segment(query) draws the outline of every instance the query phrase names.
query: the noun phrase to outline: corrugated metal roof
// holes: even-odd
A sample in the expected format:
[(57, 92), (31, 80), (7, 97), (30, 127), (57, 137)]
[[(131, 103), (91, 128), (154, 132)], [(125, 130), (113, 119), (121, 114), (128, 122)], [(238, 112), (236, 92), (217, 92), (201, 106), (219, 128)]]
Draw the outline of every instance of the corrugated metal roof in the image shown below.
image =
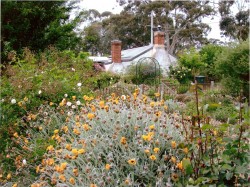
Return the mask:
[(153, 48), (153, 46), (152, 45), (148, 45), (148, 46), (139, 47), (125, 50), (124, 49), (121, 53), (122, 62), (132, 61), (133, 60), (139, 56), (145, 53)]

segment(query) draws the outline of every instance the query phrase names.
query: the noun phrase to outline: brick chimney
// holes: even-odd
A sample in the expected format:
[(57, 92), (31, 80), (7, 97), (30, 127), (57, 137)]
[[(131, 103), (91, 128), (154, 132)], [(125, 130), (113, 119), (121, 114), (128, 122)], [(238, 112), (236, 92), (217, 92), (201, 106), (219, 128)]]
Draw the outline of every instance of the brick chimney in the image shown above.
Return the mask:
[(164, 45), (165, 41), (165, 36), (164, 32), (160, 31), (156, 31), (155, 33), (154, 31), (154, 45)]
[(119, 40), (114, 40), (111, 42), (111, 46), (112, 62), (115, 63), (121, 63), (121, 41)]

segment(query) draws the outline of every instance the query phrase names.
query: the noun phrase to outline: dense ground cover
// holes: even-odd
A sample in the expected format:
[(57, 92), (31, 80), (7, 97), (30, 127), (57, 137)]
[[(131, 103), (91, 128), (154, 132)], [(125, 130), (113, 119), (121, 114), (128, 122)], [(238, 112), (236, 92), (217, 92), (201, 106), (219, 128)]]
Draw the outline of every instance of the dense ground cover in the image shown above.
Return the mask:
[[(248, 182), (248, 131), (249, 119), (246, 115), (241, 118), (239, 123), (235, 125), (218, 123), (212, 120), (208, 121), (204, 118), (200, 118), (200, 124), (191, 116), (182, 115), (181, 111), (185, 108), (185, 104), (160, 100), (159, 93), (154, 94), (158, 101), (153, 101), (145, 95), (139, 95), (139, 90), (135, 90), (132, 97), (125, 95), (120, 96), (113, 94), (106, 99), (99, 97), (95, 98), (91, 96), (84, 95), (81, 99), (74, 96), (63, 98), (59, 103), (49, 103), (41, 105), (36, 113), (27, 115), (26, 130), (24, 134), (12, 131), (12, 139), (15, 144), (7, 156), (15, 162), (16, 172), (5, 170), (2, 175), (0, 182), (15, 186), (52, 186), (56, 185), (77, 186), (199, 186), (216, 185), (220, 186), (243, 185), (247, 186)], [(242, 108), (242, 114), (248, 112), (246, 108)], [(17, 103), (13, 103), (16, 107), (20, 107)]]

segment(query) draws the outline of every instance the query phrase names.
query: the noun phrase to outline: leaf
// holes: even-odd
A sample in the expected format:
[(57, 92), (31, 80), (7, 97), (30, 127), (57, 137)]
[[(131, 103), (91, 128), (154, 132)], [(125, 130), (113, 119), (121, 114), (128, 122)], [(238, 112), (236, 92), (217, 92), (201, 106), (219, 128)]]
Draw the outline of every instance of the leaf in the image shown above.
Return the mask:
[(224, 164), (221, 168), (224, 170), (232, 170), (232, 167), (230, 165), (226, 164)]
[(213, 128), (213, 126), (209, 124), (205, 124), (200, 128), (203, 130), (208, 130), (212, 128)]
[(219, 130), (224, 131), (226, 131), (229, 126), (229, 124), (221, 124), (219, 128)]
[(183, 158), (182, 162), (183, 166), (183, 167), (185, 170), (186, 174), (188, 174), (188, 175), (193, 173), (193, 169), (191, 165), (190, 159)]
[(235, 172), (240, 174), (241, 173), (245, 173), (247, 171), (247, 167), (245, 166), (246, 167), (240, 166), (236, 166)]
[(195, 182), (199, 184), (204, 184), (210, 181), (210, 179), (206, 177), (199, 177)]
[(232, 178), (233, 174), (234, 173), (228, 172), (226, 174), (226, 179), (229, 180)]
[(229, 156), (224, 154), (222, 156), (222, 160), (226, 163), (230, 163), (231, 161)]
[(210, 170), (208, 169), (203, 169), (202, 172), (203, 176), (204, 175), (210, 172)]

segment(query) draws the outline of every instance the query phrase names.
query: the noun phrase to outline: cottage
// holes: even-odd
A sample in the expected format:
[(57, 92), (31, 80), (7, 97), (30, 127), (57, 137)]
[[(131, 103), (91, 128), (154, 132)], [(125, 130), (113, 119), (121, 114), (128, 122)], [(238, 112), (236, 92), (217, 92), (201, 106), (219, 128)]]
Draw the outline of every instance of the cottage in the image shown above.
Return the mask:
[(175, 65), (177, 61), (175, 57), (169, 54), (165, 48), (164, 42), (165, 40), (164, 36), (164, 32), (160, 31), (155, 31), (154, 34), (154, 43), (146, 46), (129, 49), (125, 50), (121, 50), (121, 45), (122, 45), (121, 41), (117, 40), (112, 41), (111, 48), (111, 54), (112, 58), (111, 60), (112, 64), (105, 65), (106, 69), (111, 72), (120, 74), (125, 72), (127, 67), (134, 63), (135, 63), (140, 59), (144, 57), (152, 57), (156, 59), (159, 63), (160, 66), (162, 70), (163, 75), (167, 75), (169, 70), (169, 66), (171, 65)]

